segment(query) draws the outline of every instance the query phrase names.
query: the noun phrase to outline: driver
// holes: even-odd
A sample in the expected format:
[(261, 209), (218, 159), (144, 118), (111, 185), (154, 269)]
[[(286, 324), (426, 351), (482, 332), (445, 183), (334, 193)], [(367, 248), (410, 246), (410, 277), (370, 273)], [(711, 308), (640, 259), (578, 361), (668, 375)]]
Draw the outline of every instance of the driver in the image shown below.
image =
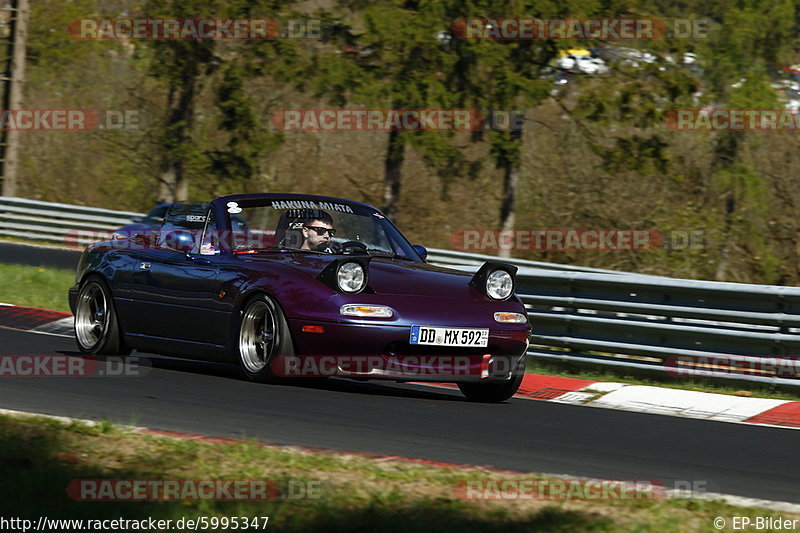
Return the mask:
[(320, 211), (317, 217), (307, 220), (302, 227), (303, 240), (304, 239), (301, 249), (321, 252), (326, 253), (334, 253), (331, 240), (336, 232), (333, 225), (333, 221), (330, 215), (324, 211)]

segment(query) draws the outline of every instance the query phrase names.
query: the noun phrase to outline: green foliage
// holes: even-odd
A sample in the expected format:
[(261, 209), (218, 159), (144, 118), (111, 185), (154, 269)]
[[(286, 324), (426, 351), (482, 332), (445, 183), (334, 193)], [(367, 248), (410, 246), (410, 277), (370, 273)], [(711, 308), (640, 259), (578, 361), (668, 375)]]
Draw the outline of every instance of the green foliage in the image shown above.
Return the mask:
[[(439, 0), (421, 3), (393, 0), (373, 2), (340, 2), (340, 8), (358, 7), (360, 11), (359, 29), (342, 14), (335, 15), (340, 24), (332, 44), (340, 48), (331, 58), (329, 50), (321, 51), (313, 60), (315, 78), (313, 88), (315, 95), (327, 97), (333, 105), (344, 106), (350, 103), (374, 109), (408, 110), (453, 108), (460, 102), (459, 95), (447, 82), (451, 78), (458, 58), (437, 36), (447, 27), (446, 2)], [(454, 133), (421, 131), (390, 133), (384, 162), (385, 182), (384, 209), (390, 217), (394, 218), (401, 185), (400, 172), (405, 159), (405, 146), (410, 145), (421, 153), (424, 162), (435, 170), (445, 183), (445, 197), (448, 181), (452, 176), (462, 174), (468, 166), (464, 155), (449, 143)]]
[[(290, 0), (73, 0), (32, 2), (26, 108), (139, 109), (147, 120), (141, 132), (25, 133), (21, 152), (22, 194), (35, 198), (143, 210), (156, 200), (156, 182), (171, 172), (190, 182), (190, 196), (281, 188), (310, 192), (340, 191), (371, 202), (385, 194), (391, 158), (407, 197), (426, 200), (397, 205), (413, 237), (448, 247), (452, 220), (439, 214), (456, 211), (463, 227), (496, 227), (498, 206), (509, 197), (506, 176), (519, 176), (516, 225), (563, 227), (657, 227), (664, 230), (703, 228), (711, 244), (703, 251), (630, 254), (519, 252), (531, 258), (680, 275), (759, 281), (798, 282), (798, 191), (794, 170), (800, 162), (796, 143), (790, 135), (750, 132), (679, 132), (664, 128), (664, 114), (672, 110), (709, 108), (776, 109), (785, 104), (773, 86), (784, 65), (796, 63), (799, 0), (680, 1), (576, 0), (341, 0), (334, 2), (298, 2)], [(481, 130), (471, 133), (424, 131), (374, 135), (356, 133), (278, 133), (268, 128), (269, 114), (284, 109), (327, 106), (390, 109), (436, 108), (525, 111), (524, 132)], [(240, 41), (96, 41), (75, 39), (65, 31), (70, 21), (84, 17), (128, 17), (323, 18), (325, 38)], [(647, 41), (467, 40), (452, 35), (454, 20), (477, 17), (600, 18), (633, 17), (708, 21), (708, 35)], [(560, 53), (573, 48), (631, 48), (650, 51), (658, 60), (634, 66), (613, 60), (610, 74), (574, 77), (567, 86), (553, 84), (553, 66)], [(686, 52), (697, 54), (697, 66), (680, 64)]]
[(275, 135), (268, 135), (257, 114), (253, 100), (246, 91), (245, 85), (249, 77), (248, 72), (240, 63), (233, 61), (228, 63), (224, 70), (223, 77), (217, 88), (216, 103), (221, 115), (218, 129), (229, 134), (226, 150), (215, 150), (207, 153), (210, 163), (210, 173), (221, 179), (245, 181), (259, 172), (260, 155), (269, 146), (274, 147), (281, 139)]
[(765, 214), (767, 207), (766, 202), (767, 190), (764, 178), (747, 165), (739, 163), (723, 168), (712, 175), (712, 185), (722, 191), (728, 192), (737, 203), (737, 207), (745, 218), (747, 213), (754, 214)]
[[(275, 46), (273, 41), (261, 41), (261, 45), (209, 40), (146, 40), (150, 56), (151, 75), (166, 84), (168, 112), (162, 138), (166, 165), (176, 168), (180, 179), (198, 182), (201, 189), (215, 189), (214, 182), (234, 181), (242, 186), (259, 174), (263, 152), (280, 144), (281, 136), (268, 135), (258, 116), (251, 95), (246, 91), (248, 81), (267, 70), (264, 66), (253, 68), (253, 63), (263, 63), (268, 55), (263, 49)], [(143, 7), (148, 16), (180, 18), (272, 18), (281, 2), (235, 2), (195, 0), (149, 1)], [(211, 85), (218, 115), (217, 128), (224, 139), (213, 142), (198, 137), (195, 126), (197, 102), (205, 85)], [(281, 45), (284, 50), (292, 48)]]
[(30, 66), (46, 68), (52, 72), (62, 74), (71, 66), (79, 65), (79, 68), (84, 68), (88, 59), (95, 59), (98, 55), (111, 49), (120, 50), (119, 44), (99, 41), (77, 39), (66, 30), (70, 22), (82, 18), (98, 16), (99, 4), (97, 0), (76, 0), (66, 3), (60, 0), (38, 0), (30, 3), (31, 8), (28, 43), (26, 53)]
[(729, 91), (729, 87), (738, 80), (767, 69), (775, 69), (788, 63), (793, 54), (795, 35), (796, 0), (749, 0), (740, 2), (727, 3), (710, 13), (720, 24), (718, 30), (711, 32), (708, 39), (700, 41), (698, 49), (702, 55), (714, 59), (706, 65), (707, 71), (706, 78), (709, 84), (709, 91), (715, 96), (725, 98)]

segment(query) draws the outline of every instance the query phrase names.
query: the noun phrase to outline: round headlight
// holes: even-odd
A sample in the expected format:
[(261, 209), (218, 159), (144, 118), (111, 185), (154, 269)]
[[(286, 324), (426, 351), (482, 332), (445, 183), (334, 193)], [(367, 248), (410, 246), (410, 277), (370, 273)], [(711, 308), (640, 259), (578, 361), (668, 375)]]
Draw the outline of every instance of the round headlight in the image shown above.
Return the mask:
[(503, 300), (509, 297), (513, 291), (513, 283), (512, 276), (504, 270), (495, 270), (487, 277), (486, 286), (486, 294), (491, 298), (498, 300)]
[(353, 262), (349, 262), (341, 265), (337, 272), (337, 282), (340, 289), (345, 292), (352, 293), (358, 292), (364, 288), (366, 278), (364, 269), (360, 264)]

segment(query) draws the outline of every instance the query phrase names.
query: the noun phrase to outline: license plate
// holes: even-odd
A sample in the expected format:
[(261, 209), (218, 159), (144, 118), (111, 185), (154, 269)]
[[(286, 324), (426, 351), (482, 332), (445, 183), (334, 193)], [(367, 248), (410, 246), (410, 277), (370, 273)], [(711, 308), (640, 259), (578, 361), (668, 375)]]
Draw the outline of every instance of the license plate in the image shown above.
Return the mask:
[(411, 329), (410, 344), (423, 345), (452, 346), (463, 346), (486, 347), (488, 343), (489, 329), (431, 327), (414, 325)]

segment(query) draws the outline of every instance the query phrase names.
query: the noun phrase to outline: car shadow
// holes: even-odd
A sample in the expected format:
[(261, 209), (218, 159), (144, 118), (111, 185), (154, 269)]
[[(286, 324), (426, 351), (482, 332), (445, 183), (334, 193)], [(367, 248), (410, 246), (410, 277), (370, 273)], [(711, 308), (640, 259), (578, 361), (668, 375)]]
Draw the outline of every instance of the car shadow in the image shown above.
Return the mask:
[[(344, 378), (282, 378), (269, 385), (321, 390), (378, 396), (446, 401), (467, 401), (464, 397), (452, 389), (437, 388), (423, 389), (424, 385), (377, 380), (363, 381)], [(170, 357), (166, 356), (135, 352), (131, 355), (138, 358), (138, 364), (142, 367), (232, 379), (243, 380), (239, 367), (231, 364)], [(86, 357), (79, 352), (62, 350), (55, 353), (69, 356)], [(100, 361), (109, 358), (95, 357)]]

